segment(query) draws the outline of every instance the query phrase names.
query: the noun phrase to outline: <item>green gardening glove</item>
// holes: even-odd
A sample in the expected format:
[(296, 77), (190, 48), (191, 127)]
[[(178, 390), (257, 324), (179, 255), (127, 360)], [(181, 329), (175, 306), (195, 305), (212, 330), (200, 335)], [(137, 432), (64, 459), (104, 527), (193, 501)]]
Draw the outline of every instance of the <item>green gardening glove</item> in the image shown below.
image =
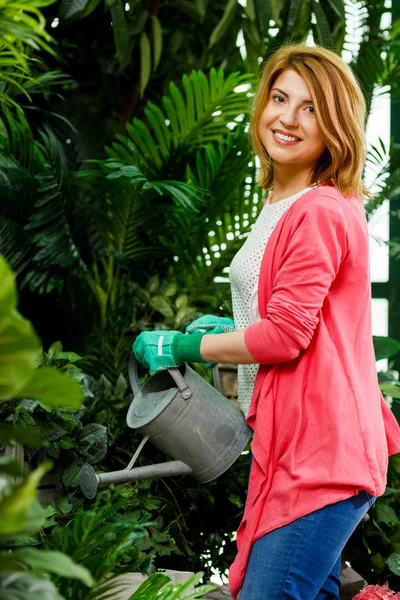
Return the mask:
[(186, 329), (186, 333), (191, 334), (196, 331), (199, 331), (210, 334), (226, 333), (230, 332), (235, 331), (235, 327), (233, 319), (220, 317), (211, 315), (205, 315), (189, 324)]
[(204, 332), (196, 332), (189, 336), (177, 331), (171, 331), (159, 330), (161, 331), (142, 332), (136, 339), (132, 347), (133, 354), (139, 362), (149, 369), (151, 376), (162, 370), (176, 367), (185, 362), (204, 362), (200, 353), (200, 345)]
[[(226, 333), (235, 331), (235, 327), (233, 319), (220, 317), (211, 315), (204, 315), (188, 325), (185, 332), (191, 335), (198, 331), (209, 334), (213, 334)], [(205, 362), (205, 368), (208, 369), (212, 368), (217, 363), (213, 362)]]

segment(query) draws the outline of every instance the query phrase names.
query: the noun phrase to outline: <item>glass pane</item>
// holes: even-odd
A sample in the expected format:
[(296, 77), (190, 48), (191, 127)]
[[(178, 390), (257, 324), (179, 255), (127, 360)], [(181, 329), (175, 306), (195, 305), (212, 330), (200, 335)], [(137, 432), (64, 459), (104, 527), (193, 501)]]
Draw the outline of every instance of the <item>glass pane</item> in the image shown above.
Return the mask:
[(370, 248), (370, 267), (371, 281), (376, 282), (387, 282), (389, 278), (389, 251), (388, 246), (385, 242), (389, 240), (389, 202), (385, 200), (381, 206), (376, 210), (370, 219), (368, 224)]
[[(389, 238), (389, 203), (385, 202), (377, 210), (370, 219), (369, 225), (370, 239), (371, 280), (375, 282), (383, 282), (388, 281), (389, 275), (389, 259), (388, 248), (385, 243)], [(382, 88), (376, 87), (374, 94), (366, 131), (367, 144), (369, 149), (373, 146), (378, 149), (379, 153), (383, 155), (383, 150), (381, 146), (381, 141), (387, 149), (390, 142), (390, 93), (382, 93)], [(379, 160), (377, 165), (368, 161), (366, 165), (364, 181), (366, 185), (370, 190), (372, 194), (378, 190), (377, 181), (379, 173), (383, 166)], [(383, 163), (385, 162), (385, 157), (383, 157)]]
[[(372, 332), (374, 336), (388, 336), (388, 300), (380, 298), (372, 298)], [(377, 370), (380, 371), (387, 370), (388, 366), (388, 359), (384, 359), (377, 362)]]

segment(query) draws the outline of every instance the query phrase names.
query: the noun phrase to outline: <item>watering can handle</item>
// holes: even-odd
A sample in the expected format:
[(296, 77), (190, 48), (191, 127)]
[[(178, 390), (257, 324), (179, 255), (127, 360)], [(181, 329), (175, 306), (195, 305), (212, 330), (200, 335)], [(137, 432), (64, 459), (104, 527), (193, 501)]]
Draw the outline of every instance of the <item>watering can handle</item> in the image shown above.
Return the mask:
[[(140, 387), (137, 370), (137, 362), (135, 357), (132, 352), (129, 359), (128, 368), (129, 379), (132, 389), (135, 397), (140, 391)], [(174, 380), (179, 390), (184, 398), (187, 399), (191, 396), (191, 392), (184, 378), (181, 374), (178, 368), (171, 368), (167, 370)], [(221, 391), (219, 373), (217, 365), (212, 368), (214, 387), (219, 391)]]

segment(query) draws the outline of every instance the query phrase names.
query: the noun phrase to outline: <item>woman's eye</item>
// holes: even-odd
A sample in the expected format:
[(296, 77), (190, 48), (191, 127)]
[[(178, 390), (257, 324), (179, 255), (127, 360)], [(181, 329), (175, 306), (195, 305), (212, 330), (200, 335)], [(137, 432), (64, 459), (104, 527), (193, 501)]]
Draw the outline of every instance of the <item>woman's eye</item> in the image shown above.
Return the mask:
[(305, 108), (307, 109), (306, 110), (311, 113), (312, 113), (316, 112), (314, 111), (314, 107), (310, 106), (309, 106)]
[(273, 95), (273, 100), (279, 103), (283, 102), (284, 100), (285, 99), (281, 96), (277, 95)]

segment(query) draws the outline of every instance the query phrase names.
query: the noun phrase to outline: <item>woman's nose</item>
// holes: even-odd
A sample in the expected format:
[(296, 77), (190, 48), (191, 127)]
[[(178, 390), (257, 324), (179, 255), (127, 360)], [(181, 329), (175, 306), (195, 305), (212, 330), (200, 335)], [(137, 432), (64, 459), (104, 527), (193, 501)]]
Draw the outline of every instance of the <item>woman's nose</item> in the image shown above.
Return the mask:
[(290, 108), (280, 114), (280, 121), (281, 121), (283, 125), (292, 126), (296, 126), (297, 124), (297, 114), (295, 110)]

